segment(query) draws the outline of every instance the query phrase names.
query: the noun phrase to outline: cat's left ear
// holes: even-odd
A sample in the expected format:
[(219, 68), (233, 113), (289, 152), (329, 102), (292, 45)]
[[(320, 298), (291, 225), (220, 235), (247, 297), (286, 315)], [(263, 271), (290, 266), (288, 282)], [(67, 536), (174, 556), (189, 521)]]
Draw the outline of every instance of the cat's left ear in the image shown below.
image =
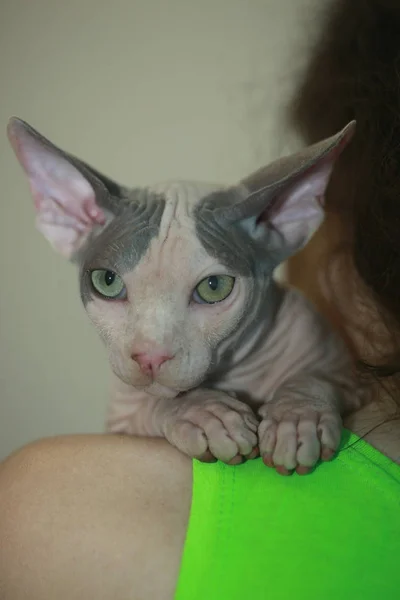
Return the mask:
[(118, 185), (79, 159), (60, 149), (25, 122), (17, 118), (13, 118), (9, 121), (7, 132), (9, 140), (19, 162), (27, 176), (36, 211), (36, 226), (53, 247), (65, 257), (71, 260), (82, 247), (95, 228), (104, 225), (107, 219), (115, 213), (115, 201), (118, 197), (120, 190)]
[(354, 135), (356, 122), (352, 121), (341, 131), (335, 135), (318, 143), (308, 147), (293, 155), (282, 158), (242, 180), (240, 184), (243, 199), (228, 207), (221, 208), (218, 217), (227, 222), (243, 221), (251, 235), (259, 240), (267, 235), (269, 240), (275, 238), (274, 246), (278, 245), (280, 254), (283, 259), (295, 253), (305, 246), (324, 218), (324, 195), (336, 160)]

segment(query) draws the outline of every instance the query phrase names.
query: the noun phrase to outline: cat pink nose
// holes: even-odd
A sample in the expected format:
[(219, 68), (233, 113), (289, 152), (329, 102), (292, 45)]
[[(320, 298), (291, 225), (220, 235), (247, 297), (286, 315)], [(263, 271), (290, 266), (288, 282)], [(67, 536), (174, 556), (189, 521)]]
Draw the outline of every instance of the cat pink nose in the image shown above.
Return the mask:
[(161, 365), (167, 361), (172, 359), (174, 356), (161, 352), (145, 352), (141, 353), (134, 353), (130, 356), (134, 361), (138, 363), (142, 372), (147, 375), (154, 376), (158, 371)]

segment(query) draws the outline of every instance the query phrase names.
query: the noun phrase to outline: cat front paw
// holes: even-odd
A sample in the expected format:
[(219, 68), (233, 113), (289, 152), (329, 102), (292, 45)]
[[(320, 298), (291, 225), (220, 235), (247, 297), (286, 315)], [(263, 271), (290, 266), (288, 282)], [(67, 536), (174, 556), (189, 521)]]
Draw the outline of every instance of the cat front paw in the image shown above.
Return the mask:
[(270, 467), (276, 468), (277, 472), (283, 475), (287, 475), (294, 471), (301, 475), (306, 474), (312, 470), (319, 460), (327, 461), (333, 458), (340, 444), (342, 429), (342, 420), (340, 412), (330, 407), (316, 409), (315, 407), (297, 406), (295, 402), (289, 402), (265, 404), (260, 408), (259, 413), (262, 418), (258, 428), (259, 446), (260, 454), (265, 464)]
[(249, 406), (224, 392), (210, 389), (198, 389), (183, 395), (173, 400), (174, 407), (170, 403), (170, 410), (165, 415), (163, 429), (163, 433), (170, 443), (192, 458), (196, 458), (204, 462), (219, 460), (231, 465), (241, 463), (244, 457), (253, 458), (257, 453), (257, 430), (259, 421)]

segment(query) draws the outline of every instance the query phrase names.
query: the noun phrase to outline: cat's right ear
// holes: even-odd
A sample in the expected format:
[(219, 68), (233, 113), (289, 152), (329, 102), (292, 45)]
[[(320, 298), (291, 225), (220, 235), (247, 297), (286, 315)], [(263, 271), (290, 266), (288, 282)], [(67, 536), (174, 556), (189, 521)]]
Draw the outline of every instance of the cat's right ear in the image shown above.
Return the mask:
[(37, 215), (36, 222), (37, 227), (54, 248), (69, 260), (82, 246), (94, 227), (104, 225), (106, 221), (106, 214), (103, 209), (107, 207), (107, 198), (111, 197), (107, 184), (117, 185), (105, 178), (81, 161), (58, 148), (29, 125), (20, 119), (12, 118), (9, 122), (7, 129), (8, 138), (19, 161), (27, 176)]

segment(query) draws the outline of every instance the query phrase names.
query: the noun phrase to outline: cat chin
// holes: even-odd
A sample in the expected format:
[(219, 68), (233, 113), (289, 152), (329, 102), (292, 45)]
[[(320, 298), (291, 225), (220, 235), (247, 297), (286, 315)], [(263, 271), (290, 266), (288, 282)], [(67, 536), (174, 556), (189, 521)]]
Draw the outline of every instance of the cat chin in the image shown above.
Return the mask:
[(180, 392), (180, 390), (171, 388), (158, 383), (159, 382), (154, 382), (149, 385), (141, 388), (141, 389), (150, 395), (160, 398), (160, 397), (169, 398), (175, 398)]
[(165, 385), (156, 381), (146, 385), (138, 385), (133, 382), (129, 382), (136, 390), (144, 392), (150, 395), (155, 397), (174, 398), (179, 395), (197, 387), (202, 383), (203, 379), (202, 379), (197, 382), (190, 382), (190, 384), (185, 386), (181, 386), (173, 387)]

